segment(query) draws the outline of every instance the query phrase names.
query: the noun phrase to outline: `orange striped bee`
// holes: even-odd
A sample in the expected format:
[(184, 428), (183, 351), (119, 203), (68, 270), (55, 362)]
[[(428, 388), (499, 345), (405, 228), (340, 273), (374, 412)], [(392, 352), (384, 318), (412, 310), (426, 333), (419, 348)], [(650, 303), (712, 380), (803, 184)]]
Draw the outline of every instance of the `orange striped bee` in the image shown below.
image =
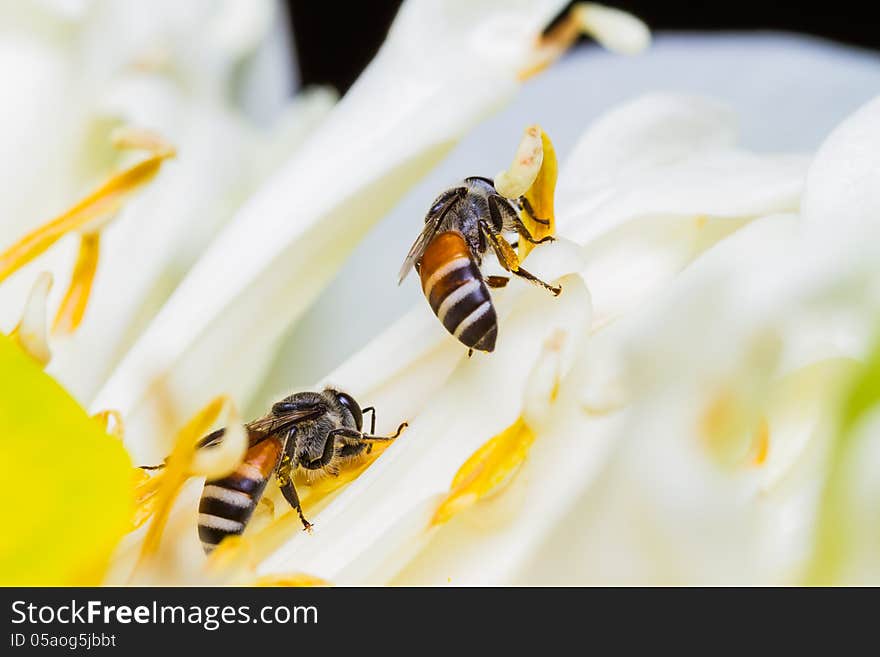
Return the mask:
[[(297, 512), (305, 529), (310, 529), (311, 525), (304, 516), (292, 476), (297, 467), (313, 474), (338, 474), (339, 466), (371, 451), (373, 441), (393, 441), (407, 424), (402, 423), (393, 436), (375, 436), (375, 410), (371, 407), (362, 409), (349, 394), (328, 388), (319, 393), (305, 392), (293, 394), (273, 405), (269, 414), (246, 425), (250, 446), (242, 463), (230, 474), (223, 478), (205, 482), (199, 505), (198, 531), (204, 550), (209, 553), (227, 536), (242, 534), (264, 492), (270, 478), (274, 475), (286, 500)], [(199, 447), (208, 448), (221, 442), (224, 430), (220, 429), (203, 438)], [(369, 434), (363, 432), (363, 414), (371, 412), (371, 430)]]
[(536, 241), (520, 218), (520, 211), (527, 212), (538, 223), (549, 223), (535, 216), (527, 200), (523, 197), (514, 202), (496, 192), (493, 179), (473, 176), (445, 191), (436, 198), (426, 216), (424, 228), (407, 255), (399, 274), (399, 284), (414, 266), (420, 276), (423, 291), (434, 313), (449, 332), (471, 350), (493, 352), (497, 336), (497, 316), (488, 288), (505, 286), (510, 278), (502, 276), (483, 277), (480, 268), (483, 256), (491, 247), (505, 271), (544, 287), (557, 296), (562, 289), (542, 281), (519, 266), (518, 256), (502, 233), (513, 232), (535, 245), (554, 239), (551, 235)]

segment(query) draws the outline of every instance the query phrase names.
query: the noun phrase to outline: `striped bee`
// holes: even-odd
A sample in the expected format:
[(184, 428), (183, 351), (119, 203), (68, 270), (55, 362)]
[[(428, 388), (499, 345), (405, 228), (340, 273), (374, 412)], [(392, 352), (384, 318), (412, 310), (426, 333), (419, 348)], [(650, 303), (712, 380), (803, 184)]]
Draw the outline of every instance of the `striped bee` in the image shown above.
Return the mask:
[[(296, 510), (305, 529), (312, 526), (304, 516), (292, 476), (298, 467), (313, 476), (338, 474), (339, 466), (371, 452), (373, 441), (393, 441), (407, 425), (402, 423), (393, 436), (375, 436), (375, 410), (371, 407), (362, 409), (349, 394), (328, 388), (319, 393), (302, 392), (291, 395), (273, 405), (270, 413), (246, 425), (250, 446), (242, 463), (229, 476), (205, 482), (199, 505), (198, 531), (204, 550), (209, 553), (227, 536), (242, 534), (264, 492), (270, 478), (274, 475), (287, 502)], [(200, 447), (208, 448), (221, 442), (224, 430), (220, 429), (202, 439)], [(363, 432), (363, 415), (371, 412), (371, 429), (369, 434)]]
[(551, 235), (536, 241), (520, 218), (520, 210), (529, 213), (533, 220), (545, 224), (549, 222), (536, 217), (528, 201), (523, 197), (514, 202), (498, 194), (491, 179), (480, 177), (469, 177), (436, 197), (426, 216), (424, 228), (405, 259), (399, 274), (400, 284), (414, 266), (420, 276), (423, 292), (435, 314), (447, 331), (471, 350), (493, 352), (498, 334), (497, 316), (488, 287), (505, 287), (510, 278), (503, 276), (483, 276), (480, 267), (484, 254), (491, 247), (505, 271), (543, 287), (557, 296), (562, 289), (544, 282), (520, 267), (516, 252), (503, 236), (503, 232), (514, 232), (534, 245), (555, 239)]

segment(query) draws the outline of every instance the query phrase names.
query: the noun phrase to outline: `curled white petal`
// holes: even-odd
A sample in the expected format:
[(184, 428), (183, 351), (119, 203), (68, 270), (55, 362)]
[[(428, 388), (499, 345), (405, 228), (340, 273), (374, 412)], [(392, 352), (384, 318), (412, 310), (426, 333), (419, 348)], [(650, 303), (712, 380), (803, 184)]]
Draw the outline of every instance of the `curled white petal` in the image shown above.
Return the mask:
[(498, 173), (494, 180), (496, 190), (503, 196), (510, 199), (516, 199), (524, 195), (532, 185), (540, 170), (543, 160), (543, 148), (541, 130), (539, 126), (535, 125), (526, 128), (511, 165), (508, 169)]
[(650, 45), (651, 41), (650, 31), (644, 22), (633, 15), (620, 10), (595, 3), (579, 3), (575, 8), (582, 29), (609, 50), (622, 54), (633, 55), (640, 53)]
[(47, 322), (47, 303), (53, 280), (52, 275), (47, 272), (41, 272), (34, 283), (24, 307), (20, 321), (14, 332), (14, 336), (25, 351), (42, 365), (46, 365), (51, 360), (51, 351), (48, 343)]

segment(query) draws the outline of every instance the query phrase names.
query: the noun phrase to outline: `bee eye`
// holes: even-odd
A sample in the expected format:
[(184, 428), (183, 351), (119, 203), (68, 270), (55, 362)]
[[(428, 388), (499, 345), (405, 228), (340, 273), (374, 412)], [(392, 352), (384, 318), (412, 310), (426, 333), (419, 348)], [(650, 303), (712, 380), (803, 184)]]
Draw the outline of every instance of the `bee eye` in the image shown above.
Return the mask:
[(272, 413), (275, 415), (283, 415), (292, 411), (296, 410), (296, 405), (292, 402), (286, 402), (282, 401), (274, 404), (272, 408)]
[(337, 392), (336, 397), (339, 402), (349, 410), (355, 422), (358, 431), (362, 430), (363, 422), (363, 417), (361, 409), (357, 402), (348, 394), (341, 392)]

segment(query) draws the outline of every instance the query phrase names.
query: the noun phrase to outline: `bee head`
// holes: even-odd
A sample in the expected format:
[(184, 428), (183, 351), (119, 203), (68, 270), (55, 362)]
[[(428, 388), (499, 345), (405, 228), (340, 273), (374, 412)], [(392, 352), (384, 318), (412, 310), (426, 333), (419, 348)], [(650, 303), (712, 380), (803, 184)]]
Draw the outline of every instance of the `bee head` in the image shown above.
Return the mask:
[(356, 425), (357, 430), (361, 432), (363, 425), (363, 416), (362, 411), (359, 405), (351, 396), (344, 392), (334, 391), (334, 394), (338, 402), (349, 411)]

